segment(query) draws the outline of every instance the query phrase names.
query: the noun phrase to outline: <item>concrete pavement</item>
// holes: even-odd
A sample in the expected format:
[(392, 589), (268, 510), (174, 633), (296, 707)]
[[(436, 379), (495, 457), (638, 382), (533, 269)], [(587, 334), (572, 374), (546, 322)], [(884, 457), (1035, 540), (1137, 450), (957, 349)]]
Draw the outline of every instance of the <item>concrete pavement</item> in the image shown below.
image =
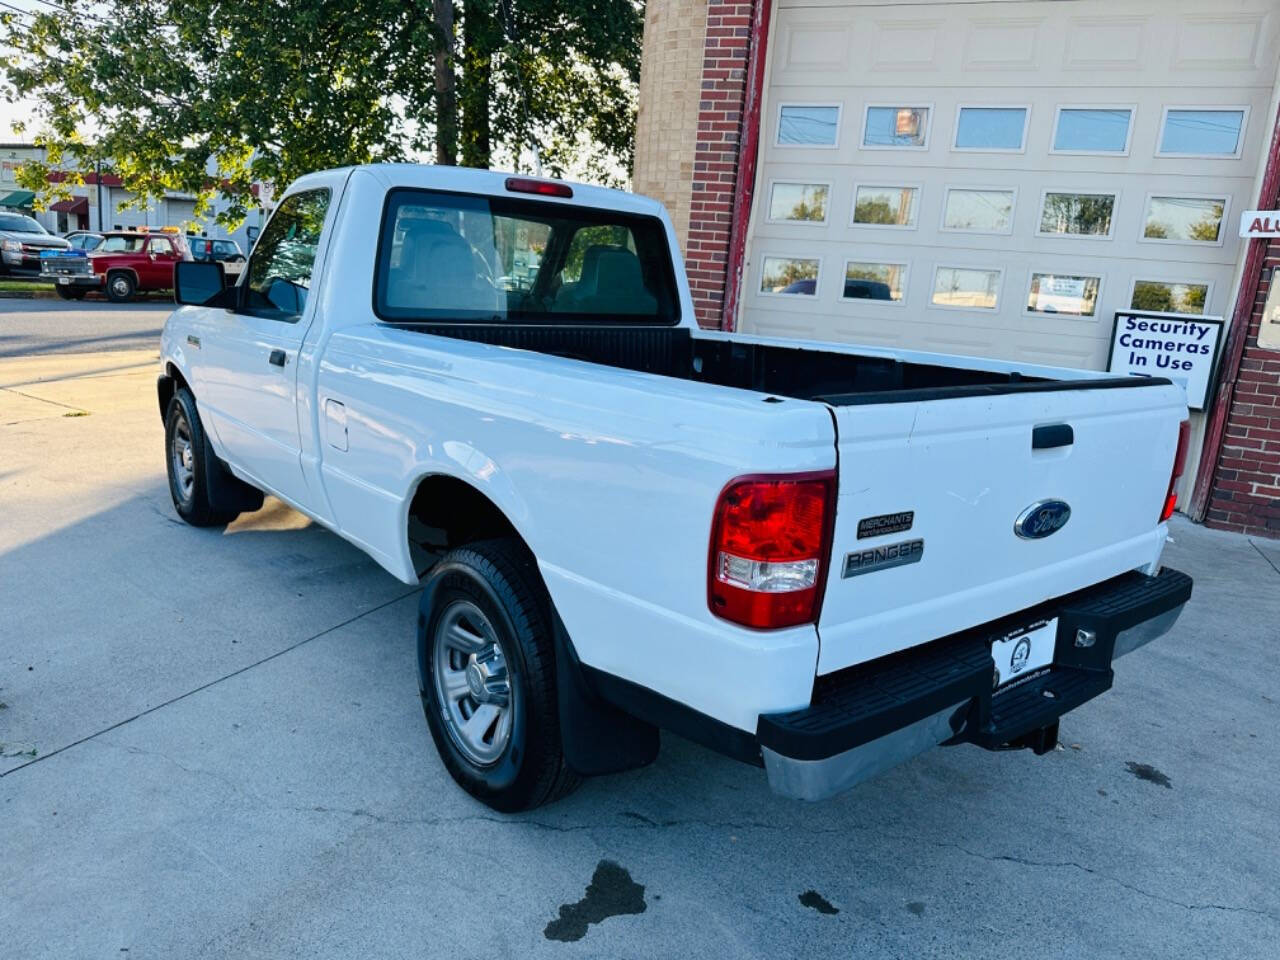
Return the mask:
[(590, 782), (562, 803), (514, 818), (495, 814), (457, 790), (434, 754), (416, 695), (413, 638), (416, 595), (346, 544), (275, 502), (223, 530), (194, 530), (175, 519), (165, 486), (153, 351), (0, 360), (0, 811), (0, 932), (6, 956), (26, 958), (629, 957), (1270, 957), (1280, 930), (1280, 825), (1276, 818), (1280, 546), (1177, 523), (1166, 560), (1197, 577), (1195, 598), (1174, 633), (1119, 663), (1115, 689), (1062, 721), (1063, 749), (1045, 757), (962, 748), (935, 751), (833, 801), (811, 806), (772, 797), (761, 773), (669, 736), (655, 766)]

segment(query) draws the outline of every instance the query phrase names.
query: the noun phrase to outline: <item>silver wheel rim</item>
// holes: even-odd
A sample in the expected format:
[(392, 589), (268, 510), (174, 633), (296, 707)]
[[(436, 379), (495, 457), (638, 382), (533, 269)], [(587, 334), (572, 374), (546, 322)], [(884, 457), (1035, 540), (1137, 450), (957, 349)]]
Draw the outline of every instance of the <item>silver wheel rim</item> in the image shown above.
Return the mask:
[(174, 424), (171, 447), (171, 458), (174, 474), (174, 479), (180, 497), (185, 503), (191, 499), (195, 478), (194, 452), (190, 426), (184, 414), (179, 414)]
[(112, 281), (113, 292), (118, 296), (127, 296), (129, 292), (129, 282), (123, 278), (118, 277)]
[(479, 766), (489, 766), (498, 761), (510, 743), (514, 710), (513, 693), (509, 664), (490, 619), (474, 604), (464, 599), (450, 603), (438, 619), (433, 641), (433, 673), (440, 713), (451, 738), (467, 759)]

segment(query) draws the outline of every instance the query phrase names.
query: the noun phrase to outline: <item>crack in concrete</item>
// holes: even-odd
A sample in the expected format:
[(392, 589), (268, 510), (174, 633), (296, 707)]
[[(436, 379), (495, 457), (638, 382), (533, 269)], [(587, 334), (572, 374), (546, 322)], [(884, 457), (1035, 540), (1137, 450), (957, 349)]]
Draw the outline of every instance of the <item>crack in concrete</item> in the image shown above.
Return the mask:
[(108, 725), (94, 732), (5, 771), (0, 771), (0, 780), (49, 759), (75, 747), (94, 740), (104, 734), (122, 728), (135, 721), (165, 708), (232, 678), (263, 665), (376, 612), (414, 595), (419, 591), (411, 590), (359, 613), (337, 624), (287, 646), (269, 655), (153, 706), (140, 711), (132, 716)]
[(1271, 568), (1278, 575), (1280, 575), (1280, 568), (1276, 564), (1257, 544), (1252, 538), (1247, 538), (1249, 543), (1254, 549)]
[(0, 389), (34, 401), (50, 404), (68, 410), (81, 411), (83, 408), (65, 404), (30, 394), (5, 386)]

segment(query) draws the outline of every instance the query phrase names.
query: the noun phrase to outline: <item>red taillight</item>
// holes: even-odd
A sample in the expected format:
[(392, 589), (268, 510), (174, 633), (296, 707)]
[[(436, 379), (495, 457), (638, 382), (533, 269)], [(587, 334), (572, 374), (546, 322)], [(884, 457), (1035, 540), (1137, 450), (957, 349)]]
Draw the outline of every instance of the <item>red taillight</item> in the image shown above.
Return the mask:
[(754, 628), (776, 628), (812, 622), (817, 618), (828, 557), (834, 513), (835, 472), (740, 478), (728, 484), (718, 500), (713, 518), (708, 583), (708, 600), (711, 611), (718, 616)]
[(572, 198), (573, 194), (572, 188), (563, 182), (519, 177), (508, 177), (505, 182), (505, 186), (508, 191), (534, 194), (564, 198)]
[(1178, 441), (1168, 489), (1160, 517), (1160, 522), (1165, 522), (1171, 517), (1176, 507), (1177, 499), (1175, 485), (1184, 472), (1188, 451), (1190, 427), (1189, 420), (1185, 420), (1180, 423)]

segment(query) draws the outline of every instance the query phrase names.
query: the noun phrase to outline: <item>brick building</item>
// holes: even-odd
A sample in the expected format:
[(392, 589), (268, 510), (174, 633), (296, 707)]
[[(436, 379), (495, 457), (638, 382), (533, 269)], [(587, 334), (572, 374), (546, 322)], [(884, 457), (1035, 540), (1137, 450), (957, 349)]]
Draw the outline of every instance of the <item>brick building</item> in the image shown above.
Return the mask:
[(1280, 343), (1269, 339), (1267, 317), (1280, 333), (1280, 293), (1268, 308), (1271, 272), (1280, 262), (1280, 240), (1241, 239), (1240, 212), (1280, 206), (1276, 119), (1280, 104), (1280, 7), (1270, 0), (1239, 0), (1211, 11), (1195, 0), (1011, 0), (891, 3), (884, 0), (647, 0), (634, 188), (666, 202), (681, 237), (699, 323), (707, 327), (1105, 369), (1116, 311), (1139, 309), (1228, 320), (1205, 411), (1193, 413), (1191, 463), (1178, 496), (1192, 518), (1256, 534), (1280, 537)]

